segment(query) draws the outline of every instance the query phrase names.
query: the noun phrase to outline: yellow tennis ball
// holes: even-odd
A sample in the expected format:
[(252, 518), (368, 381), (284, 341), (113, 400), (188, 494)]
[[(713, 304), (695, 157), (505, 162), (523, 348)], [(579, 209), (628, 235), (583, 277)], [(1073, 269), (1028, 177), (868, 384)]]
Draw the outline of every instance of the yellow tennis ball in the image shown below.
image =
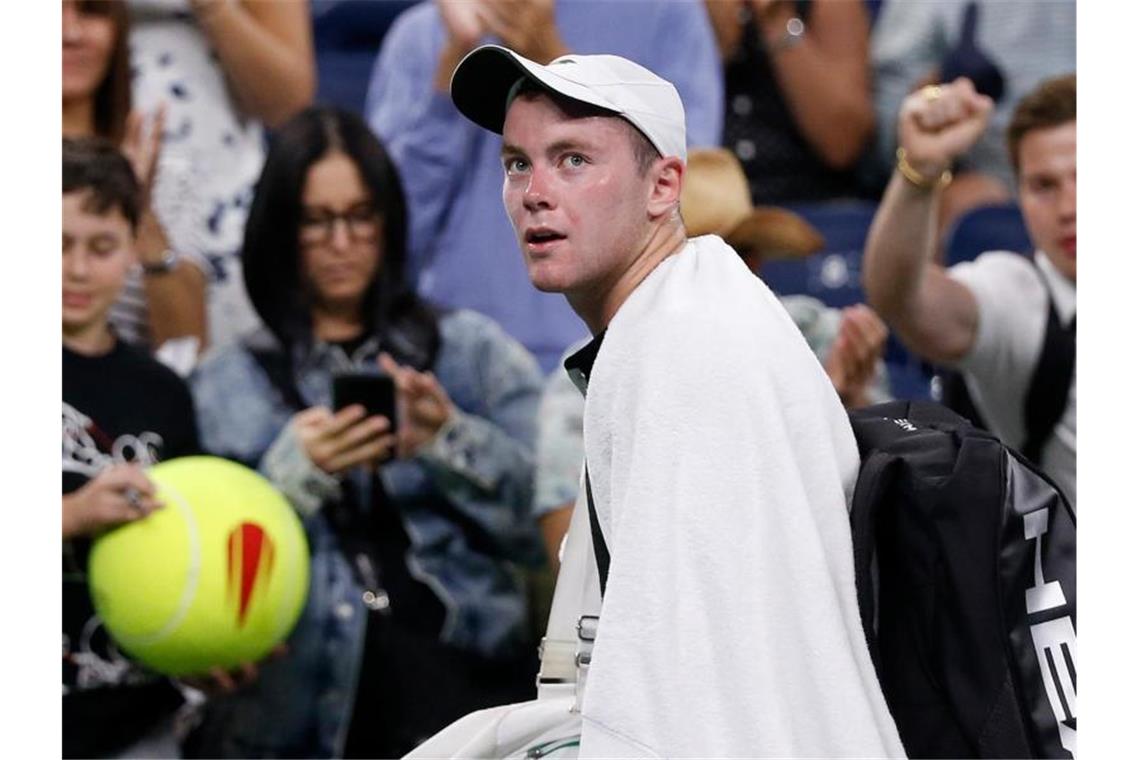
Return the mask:
[(226, 668), (261, 659), (292, 630), (304, 606), (309, 586), (309, 553), (302, 525), (285, 498), (261, 475), (243, 466), (217, 457), (197, 456), (164, 461), (148, 471), (165, 506), (145, 518), (108, 532), (93, 544), (88, 567), (88, 580), (94, 606), (111, 636), (124, 651), (156, 671), (174, 676), (200, 674), (215, 666)]

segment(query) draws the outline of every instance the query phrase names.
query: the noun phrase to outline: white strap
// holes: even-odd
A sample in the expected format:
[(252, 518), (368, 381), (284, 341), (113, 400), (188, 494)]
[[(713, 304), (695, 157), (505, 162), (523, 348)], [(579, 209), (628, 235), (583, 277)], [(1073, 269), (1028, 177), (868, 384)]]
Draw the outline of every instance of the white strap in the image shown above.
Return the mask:
[(578, 656), (580, 648), (579, 623), (582, 616), (598, 616), (601, 604), (598, 577), (594, 559), (584, 494), (584, 488), (580, 488), (563, 549), (561, 566), (557, 579), (546, 634), (543, 640), (539, 673), (539, 699), (545, 691), (559, 683), (575, 683), (578, 679)]

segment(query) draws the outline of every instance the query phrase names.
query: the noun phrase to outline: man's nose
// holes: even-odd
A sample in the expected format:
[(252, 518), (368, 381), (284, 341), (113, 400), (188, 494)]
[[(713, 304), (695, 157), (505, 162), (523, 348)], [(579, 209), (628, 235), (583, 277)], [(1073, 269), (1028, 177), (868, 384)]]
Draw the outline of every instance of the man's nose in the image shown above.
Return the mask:
[(524, 206), (530, 211), (535, 211), (544, 208), (551, 208), (552, 205), (548, 180), (544, 172), (540, 170), (532, 170), (523, 196)]
[(1077, 209), (1077, 186), (1075, 177), (1062, 183), (1060, 200), (1059, 213), (1064, 219), (1068, 219), (1075, 218)]

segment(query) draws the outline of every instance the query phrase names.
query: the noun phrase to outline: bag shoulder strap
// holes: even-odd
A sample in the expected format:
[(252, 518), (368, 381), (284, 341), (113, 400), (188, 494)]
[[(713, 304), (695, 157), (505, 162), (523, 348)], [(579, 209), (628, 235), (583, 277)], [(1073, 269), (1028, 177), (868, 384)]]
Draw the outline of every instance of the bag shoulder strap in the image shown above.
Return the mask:
[(600, 527), (593, 496), (587, 464), (584, 478), (594, 551), (598, 571), (599, 583), (602, 597), (604, 598), (605, 589), (607, 584), (610, 561), (610, 554)]
[(1041, 352), (1026, 394), (1023, 410), (1026, 428), (1026, 437), (1021, 449), (1024, 455), (1035, 464), (1040, 464), (1043, 446), (1064, 414), (1075, 372), (1076, 348), (1076, 316), (1068, 326), (1062, 325), (1050, 290), (1044, 274), (1035, 266), (1046, 292), (1048, 311), (1045, 334)]

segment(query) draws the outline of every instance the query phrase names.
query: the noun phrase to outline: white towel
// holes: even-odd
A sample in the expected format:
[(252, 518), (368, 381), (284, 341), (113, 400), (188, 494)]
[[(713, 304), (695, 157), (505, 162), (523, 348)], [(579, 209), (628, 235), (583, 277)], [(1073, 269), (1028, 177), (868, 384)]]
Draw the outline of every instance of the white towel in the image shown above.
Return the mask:
[(594, 498), (612, 561), (583, 707), (582, 757), (672, 756), (904, 757), (904, 751), (882, 695), (864, 639), (856, 600), (848, 511), (859, 459), (845, 412), (820, 365), (778, 300), (721, 239), (706, 235), (658, 266), (638, 287), (611, 321), (591, 375), (585, 411), (585, 445)]

